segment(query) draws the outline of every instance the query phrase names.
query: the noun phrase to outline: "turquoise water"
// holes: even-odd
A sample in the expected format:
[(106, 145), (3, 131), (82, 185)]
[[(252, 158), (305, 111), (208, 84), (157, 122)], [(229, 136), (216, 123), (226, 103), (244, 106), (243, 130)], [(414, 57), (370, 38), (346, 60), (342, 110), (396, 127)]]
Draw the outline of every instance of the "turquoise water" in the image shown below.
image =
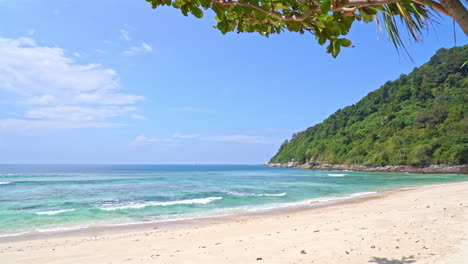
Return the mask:
[(394, 188), (468, 180), (467, 175), (422, 175), (402, 173), (375, 173), (332, 171), (317, 171), (241, 165), (59, 165), (0, 165), (0, 237), (32, 232), (46, 232), (76, 229), (99, 225), (113, 225), (208, 216), (299, 203), (313, 199), (324, 200), (339, 197), (353, 197), (370, 192)]

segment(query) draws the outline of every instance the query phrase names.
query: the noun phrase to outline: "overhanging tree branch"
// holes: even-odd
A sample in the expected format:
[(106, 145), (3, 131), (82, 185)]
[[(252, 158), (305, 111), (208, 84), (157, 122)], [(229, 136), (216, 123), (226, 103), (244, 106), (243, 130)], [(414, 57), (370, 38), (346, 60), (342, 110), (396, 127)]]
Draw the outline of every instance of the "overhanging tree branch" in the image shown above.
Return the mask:
[[(298, 16), (293, 15), (291, 16), (286, 16), (278, 12), (273, 10), (269, 10), (261, 6), (260, 6), (245, 2), (241, 2), (237, 0), (210, 0), (211, 2), (216, 3), (223, 6), (230, 5), (236, 5), (253, 8), (263, 12), (271, 16), (287, 22), (299, 22), (304, 20), (308, 18), (315, 12), (320, 12), (320, 8), (316, 6), (310, 6), (302, 15)], [(375, 6), (388, 4), (398, 2), (402, 0), (343, 0), (334, 7), (329, 10), (332, 12), (349, 11), (353, 11), (358, 8), (369, 6)], [(412, 2), (422, 5), (429, 6), (438, 11), (450, 17), (450, 15), (441, 4), (433, 1), (417, 0), (412, 0)]]
[[(455, 20), (468, 37), (468, 12), (460, 0), (196, 0), (147, 0), (155, 9), (159, 6), (171, 6), (181, 10), (182, 14), (186, 16), (190, 13), (198, 18), (204, 17), (202, 9), (212, 9), (216, 14), (217, 23), (215, 27), (225, 34), (229, 32), (256, 32), (265, 36), (273, 34), (279, 34), (284, 31), (303, 33), (308, 32), (312, 33), (320, 45), (328, 44), (327, 50), (334, 58), (340, 53), (341, 47), (351, 47), (351, 40), (344, 37), (350, 31), (352, 24), (356, 21), (362, 21), (366, 23), (377, 21), (376, 17), (382, 19), (387, 33), (395, 45), (397, 49), (404, 47), (399, 30), (399, 25), (404, 25), (413, 39), (419, 40), (420, 35), (433, 18), (431, 11), (447, 15)], [(397, 20), (398, 16), (402, 21)]]
[(222, 6), (229, 5), (238, 5), (240, 6), (253, 8), (263, 12), (269, 15), (277, 18), (284, 21), (289, 22), (295, 21), (298, 22), (302, 21), (306, 19), (314, 12), (319, 10), (320, 9), (310, 8), (306, 11), (300, 16), (296, 17), (295, 15), (291, 16), (286, 16), (278, 12), (266, 9), (266, 8), (256, 5), (248, 3), (241, 2), (234, 0), (226, 0), (228, 1), (220, 0), (210, 0), (211, 2), (216, 3)]

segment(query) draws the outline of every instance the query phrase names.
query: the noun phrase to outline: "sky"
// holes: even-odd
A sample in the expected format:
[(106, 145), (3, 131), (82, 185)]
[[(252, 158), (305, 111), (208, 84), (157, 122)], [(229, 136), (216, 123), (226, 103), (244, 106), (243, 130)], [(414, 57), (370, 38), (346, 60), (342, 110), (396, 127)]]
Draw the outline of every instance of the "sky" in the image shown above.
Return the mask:
[(354, 48), (345, 48), (336, 60), (310, 35), (286, 33), (267, 38), (256, 34), (221, 33), (213, 27), (215, 23), (212, 13), (206, 12), (204, 18), (185, 17), (173, 7), (161, 7), (155, 10), (144, 0), (80, 0), (0, 0), (0, 163), (91, 164), (230, 164), (260, 164), (270, 159), (277, 151), (281, 143), (293, 134), (320, 122), (339, 109), (354, 103), (389, 80), (393, 80), (426, 62), (438, 49), (467, 44), (467, 39), (459, 28), (455, 26), (456, 44), (452, 19), (441, 17), (420, 43), (406, 42), (412, 60), (396, 51), (384, 33), (374, 24), (355, 23), (348, 37), (353, 41)]

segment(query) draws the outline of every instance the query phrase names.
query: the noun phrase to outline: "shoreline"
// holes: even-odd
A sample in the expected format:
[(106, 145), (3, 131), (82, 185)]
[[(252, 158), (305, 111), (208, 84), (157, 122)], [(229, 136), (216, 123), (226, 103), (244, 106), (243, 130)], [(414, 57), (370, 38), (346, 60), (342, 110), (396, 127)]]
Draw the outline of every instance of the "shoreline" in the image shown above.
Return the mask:
[[(275, 215), (279, 215), (288, 212), (302, 211), (348, 203), (354, 203), (363, 200), (378, 198), (390, 193), (425, 187), (430, 185), (422, 185), (377, 191), (352, 193), (345, 196), (334, 196), (315, 198), (302, 201), (267, 205), (246, 209), (238, 209), (222, 214), (209, 214), (202, 216), (192, 216), (161, 220), (149, 221), (106, 224), (88, 225), (76, 225), (64, 227), (52, 227), (42, 229), (47, 231), (21, 231), (16, 233), (6, 234), (0, 234), (0, 244), (8, 242), (15, 242), (33, 240), (48, 238), (58, 238), (86, 234), (103, 234), (119, 232), (145, 231), (153, 229), (156, 225), (160, 229), (167, 229), (176, 228), (182, 226), (199, 226), (203, 225), (207, 222), (218, 221), (222, 222), (231, 221), (239, 217), (258, 217)], [(446, 183), (447, 184), (457, 184), (468, 183), (465, 181)]]
[(153, 226), (158, 228), (109, 232), (95, 232), (71, 234), (63, 236), (0, 243), (0, 259), (6, 263), (145, 263), (153, 262), (164, 263), (263, 263), (366, 263), (370, 262), (383, 263), (464, 263), (468, 256), (468, 204), (466, 200), (468, 193), (467, 182), (461, 182), (419, 186), (411, 189), (403, 188), (380, 193), (372, 197), (367, 197), (320, 207), (271, 212), (267, 214), (241, 215), (226, 218), (210, 219), (196, 223), (165, 227), (159, 225)]
[(401, 165), (388, 165), (384, 166), (364, 165), (357, 165), (335, 164), (322, 164), (318, 162), (314, 163), (309, 162), (302, 164), (296, 162), (280, 163), (276, 163), (266, 162), (263, 166), (271, 167), (294, 168), (301, 169), (324, 170), (354, 171), (363, 172), (389, 172), (425, 174), (468, 174), (468, 164), (458, 165), (431, 165), (423, 166)]
[(4, 243), (46, 239), (61, 238), (77, 236), (96, 235), (100, 235), (133, 232), (141, 232), (156, 229), (169, 230), (174, 228), (203, 226), (208, 223), (216, 223), (233, 221), (238, 218), (244, 218), (280, 215), (287, 213), (291, 213), (318, 209), (326, 207), (331, 207), (346, 204), (358, 203), (369, 200), (382, 198), (402, 192), (427, 188), (454, 185), (459, 185), (468, 184), (468, 180), (456, 182), (440, 183), (423, 185), (402, 187), (363, 192), (352, 193), (344, 196), (332, 196), (308, 199), (303, 201), (267, 205), (248, 209), (238, 209), (222, 214), (209, 214), (201, 216), (192, 216), (161, 220), (143, 222), (135, 222), (88, 225), (85, 224), (62, 227), (54, 227), (44, 228), (45, 231), (22, 231), (15, 233), (0, 235), (0, 245)]
[(365, 197), (331, 205), (312, 208), (299, 208), (283, 211), (277, 210), (267, 213), (212, 219), (166, 227), (157, 225), (152, 228), (110, 232), (81, 232), (55, 237), (45, 237), (32, 240), (13, 241), (0, 243), (0, 259), (6, 263), (148, 263), (289, 263), (413, 263), (464, 263), (468, 256), (468, 204), (465, 199), (468, 195), (467, 181), (462, 182), (436, 184), (390, 190), (379, 193), (373, 197)]

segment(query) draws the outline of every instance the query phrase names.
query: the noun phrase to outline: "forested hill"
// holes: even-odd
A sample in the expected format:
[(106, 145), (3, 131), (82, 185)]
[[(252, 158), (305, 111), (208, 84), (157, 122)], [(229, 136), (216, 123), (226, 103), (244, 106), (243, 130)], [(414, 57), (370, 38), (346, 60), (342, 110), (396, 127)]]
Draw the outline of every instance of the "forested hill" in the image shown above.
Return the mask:
[(468, 164), (468, 63), (463, 65), (468, 59), (468, 44), (466, 46), (440, 50), (425, 64), (419, 68), (415, 68), (409, 75), (401, 75), (397, 80), (388, 82), (378, 89), (372, 92), (355, 104), (338, 111), (320, 123), (294, 135), (290, 141), (285, 141), (271, 161), (275, 163), (284, 163), (293, 160), (298, 163), (315, 162), (334, 164), (393, 165)]

